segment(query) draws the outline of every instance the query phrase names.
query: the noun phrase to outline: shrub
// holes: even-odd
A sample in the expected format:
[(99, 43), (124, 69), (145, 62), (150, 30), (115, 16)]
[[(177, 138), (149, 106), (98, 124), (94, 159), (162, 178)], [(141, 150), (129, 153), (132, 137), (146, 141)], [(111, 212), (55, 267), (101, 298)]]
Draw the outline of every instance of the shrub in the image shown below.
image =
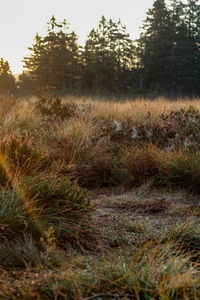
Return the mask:
[(45, 231), (52, 226), (55, 232), (55, 236), (58, 240), (58, 244), (62, 244), (66, 245), (67, 242), (71, 242), (76, 245), (83, 243), (88, 243), (81, 238), (82, 233), (85, 236), (87, 232), (90, 232), (89, 224), (90, 220), (86, 215), (90, 210), (90, 205), (86, 197), (86, 191), (79, 188), (75, 183), (73, 184), (68, 180), (52, 178), (41, 178), (43, 177), (33, 178), (29, 177), (24, 179), (20, 184), (16, 182), (13, 188), (9, 187), (0, 189), (0, 221), (2, 228), (5, 228), (5, 232), (3, 229), (2, 237), (22, 237), (24, 233), (28, 233), (38, 242), (40, 242), (40, 238), (44, 236)]
[(110, 136), (111, 140), (120, 143), (124, 142), (128, 142), (128, 144), (135, 144), (139, 145), (144, 142), (149, 143), (156, 145), (161, 148), (176, 149), (182, 148), (186, 150), (190, 149), (194, 147), (198, 147), (200, 139), (200, 114), (199, 110), (191, 106), (189, 108), (185, 109), (174, 110), (167, 114), (161, 114), (157, 120), (152, 120), (151, 112), (148, 112), (142, 121), (138, 121), (136, 122), (129, 117), (125, 120), (120, 121), (110, 117), (106, 119), (100, 118), (95, 118), (93, 121), (98, 124), (101, 136)]
[(22, 172), (33, 171), (35, 172), (36, 169), (41, 168), (48, 163), (48, 156), (47, 151), (37, 149), (35, 145), (35, 142), (34, 137), (30, 136), (29, 137), (27, 133), (23, 133), (20, 135), (6, 135), (2, 140), (0, 143), (0, 150), (3, 155), (8, 162), (9, 166), (10, 166), (11, 170), (17, 168)]
[(126, 181), (129, 176), (127, 169), (123, 168), (121, 162), (111, 155), (110, 154), (110, 158), (107, 154), (107, 156), (102, 156), (101, 158), (97, 158), (90, 161), (89, 163), (80, 165), (77, 168), (77, 169), (79, 180), (78, 182), (82, 185), (88, 187), (96, 187), (117, 186), (121, 185)]
[(36, 103), (36, 107), (40, 112), (43, 115), (52, 118), (58, 118), (62, 120), (70, 118), (75, 116), (76, 114), (76, 108), (77, 108), (75, 104), (71, 102), (64, 102), (63, 104), (61, 99), (55, 95), (55, 89), (47, 86), (38, 92), (38, 99), (39, 99)]

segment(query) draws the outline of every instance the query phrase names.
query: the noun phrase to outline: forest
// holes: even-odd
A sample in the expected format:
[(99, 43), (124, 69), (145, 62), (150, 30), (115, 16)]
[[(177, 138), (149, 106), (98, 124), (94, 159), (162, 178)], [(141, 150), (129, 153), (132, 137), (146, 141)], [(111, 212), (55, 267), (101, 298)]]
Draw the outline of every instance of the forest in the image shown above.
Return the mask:
[(189, 0), (185, 3), (179, 0), (171, 0), (168, 5), (162, 0), (156, 0), (148, 12), (142, 25), (140, 37), (136, 40), (132, 40), (127, 32), (126, 27), (120, 20), (115, 22), (102, 16), (98, 26), (90, 31), (84, 46), (78, 45), (78, 37), (76, 33), (70, 30), (70, 26), (66, 20), (58, 22), (53, 15), (48, 24), (48, 28), (45, 36), (36, 35), (33, 44), (29, 48), (30, 54), (23, 59), (24, 70), (16, 83), (10, 70), (8, 62), (1, 59), (0, 66), (0, 94), (11, 93), (18, 93), (22, 95), (33, 94), (39, 89), (48, 85), (56, 88), (59, 93), (82, 93), (86, 92), (99, 94), (114, 93), (122, 93), (140, 96), (166, 96), (170, 97), (189, 96), (198, 96), (200, 92), (200, 6), (197, 0)]

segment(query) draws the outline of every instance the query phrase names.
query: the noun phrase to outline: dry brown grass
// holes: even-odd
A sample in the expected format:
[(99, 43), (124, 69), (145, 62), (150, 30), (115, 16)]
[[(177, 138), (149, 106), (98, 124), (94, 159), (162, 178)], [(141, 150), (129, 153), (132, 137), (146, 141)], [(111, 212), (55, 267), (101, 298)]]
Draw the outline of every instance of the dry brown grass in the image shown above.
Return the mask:
[[(187, 149), (177, 149), (172, 151), (147, 140), (140, 142), (140, 138), (130, 140), (113, 126), (113, 121), (126, 122), (127, 118), (137, 124), (146, 125), (147, 117), (151, 113), (150, 123), (158, 123), (161, 113), (169, 114), (172, 110), (189, 109), (190, 105), (200, 110), (200, 100), (181, 99), (175, 102), (162, 98), (153, 101), (142, 99), (133, 100), (129, 99), (121, 101), (101, 99), (71, 97), (61, 100), (65, 101), (76, 103), (76, 113), (66, 118), (53, 115), (46, 115), (40, 111), (35, 98), (13, 102), (12, 105), (4, 101), (0, 107), (1, 123), (0, 137), (5, 143), (3, 157), (10, 173), (7, 179), (4, 165), (1, 181), (0, 194), (0, 265), (2, 273), (0, 277), (0, 298), (5, 299), (84, 299), (96, 295), (96, 300), (109, 294), (113, 299), (119, 295), (123, 299), (196, 299), (200, 299), (199, 288), (199, 243), (200, 239), (199, 222), (199, 195), (190, 196), (185, 190), (171, 191), (180, 186), (199, 192), (200, 173), (199, 168), (200, 155), (197, 150), (193, 156)], [(86, 194), (75, 184), (78, 183), (91, 188), (110, 186), (105, 191), (98, 189), (94, 191), (86, 199)], [(31, 211), (24, 208), (18, 192), (22, 190), (31, 204)], [(44, 228), (42, 235), (35, 226), (31, 213), (33, 210)], [(19, 167), (25, 162), (29, 167), (25, 170)], [(102, 120), (106, 120), (107, 132), (103, 127)], [(44, 155), (44, 160), (40, 160), (39, 154)], [(9, 151), (11, 143), (14, 151)], [(90, 197), (91, 205), (87, 201)]]
[[(173, 110), (176, 110), (182, 108), (188, 109), (191, 105), (200, 110), (200, 103), (199, 99), (189, 99), (187, 98), (174, 101), (161, 97), (154, 100), (144, 99), (129, 99), (120, 101), (116, 101), (116, 99), (107, 100), (100, 98), (101, 99), (85, 98), (80, 98), (72, 97), (71, 100), (77, 104), (87, 108), (88, 108), (90, 118), (91, 117), (95, 117), (106, 118), (110, 117), (119, 121), (126, 120), (128, 117), (136, 122), (143, 122), (148, 112), (150, 112), (152, 116), (152, 120), (157, 120), (160, 114), (165, 113), (167, 114)], [(62, 100), (65, 101), (65, 99)]]

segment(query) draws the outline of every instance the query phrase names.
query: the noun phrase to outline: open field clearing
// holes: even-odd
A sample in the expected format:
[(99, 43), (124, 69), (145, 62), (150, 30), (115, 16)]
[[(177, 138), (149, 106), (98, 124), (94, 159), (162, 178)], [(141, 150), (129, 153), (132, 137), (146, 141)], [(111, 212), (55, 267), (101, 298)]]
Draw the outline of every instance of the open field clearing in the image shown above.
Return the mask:
[(198, 99), (185, 99), (174, 102), (161, 98), (153, 101), (143, 99), (122, 101), (86, 98), (71, 98), (61, 99), (55, 96), (51, 90), (45, 89), (39, 94), (38, 98), (26, 99), (0, 99), (0, 236), (0, 298), (7, 299), (200, 299), (200, 271), (199, 267), (200, 241), (200, 106)]

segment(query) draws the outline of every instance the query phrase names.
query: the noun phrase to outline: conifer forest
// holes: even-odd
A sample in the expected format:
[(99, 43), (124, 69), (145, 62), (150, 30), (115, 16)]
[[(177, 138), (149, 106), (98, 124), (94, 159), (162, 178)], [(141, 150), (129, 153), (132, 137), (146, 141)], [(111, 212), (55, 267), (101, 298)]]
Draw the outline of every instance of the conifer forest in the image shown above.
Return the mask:
[(10, 71), (8, 62), (1, 60), (0, 73), (1, 93), (6, 93), (9, 89), (10, 93), (18, 91), (22, 94), (32, 93), (46, 85), (52, 86), (62, 93), (72, 93), (84, 91), (103, 93), (109, 92), (114, 93), (130, 93), (137, 96), (144, 95), (177, 97), (178, 96), (197, 96), (200, 92), (199, 82), (200, 78), (200, 6), (197, 0), (188, 0), (186, 4), (179, 0), (171, 0), (167, 6), (164, 0), (157, 0), (149, 10), (142, 25), (140, 37), (136, 40), (131, 40), (125, 26), (120, 20), (115, 22), (102, 16), (98, 26), (90, 31), (84, 46), (78, 45), (78, 38), (76, 33), (70, 30), (70, 26), (66, 20), (57, 21), (53, 15), (49, 22), (46, 35), (42, 36), (36, 34), (32, 45), (28, 45), (29, 53), (24, 59), (24, 71), (20, 76), (17, 85), (14, 81)]

